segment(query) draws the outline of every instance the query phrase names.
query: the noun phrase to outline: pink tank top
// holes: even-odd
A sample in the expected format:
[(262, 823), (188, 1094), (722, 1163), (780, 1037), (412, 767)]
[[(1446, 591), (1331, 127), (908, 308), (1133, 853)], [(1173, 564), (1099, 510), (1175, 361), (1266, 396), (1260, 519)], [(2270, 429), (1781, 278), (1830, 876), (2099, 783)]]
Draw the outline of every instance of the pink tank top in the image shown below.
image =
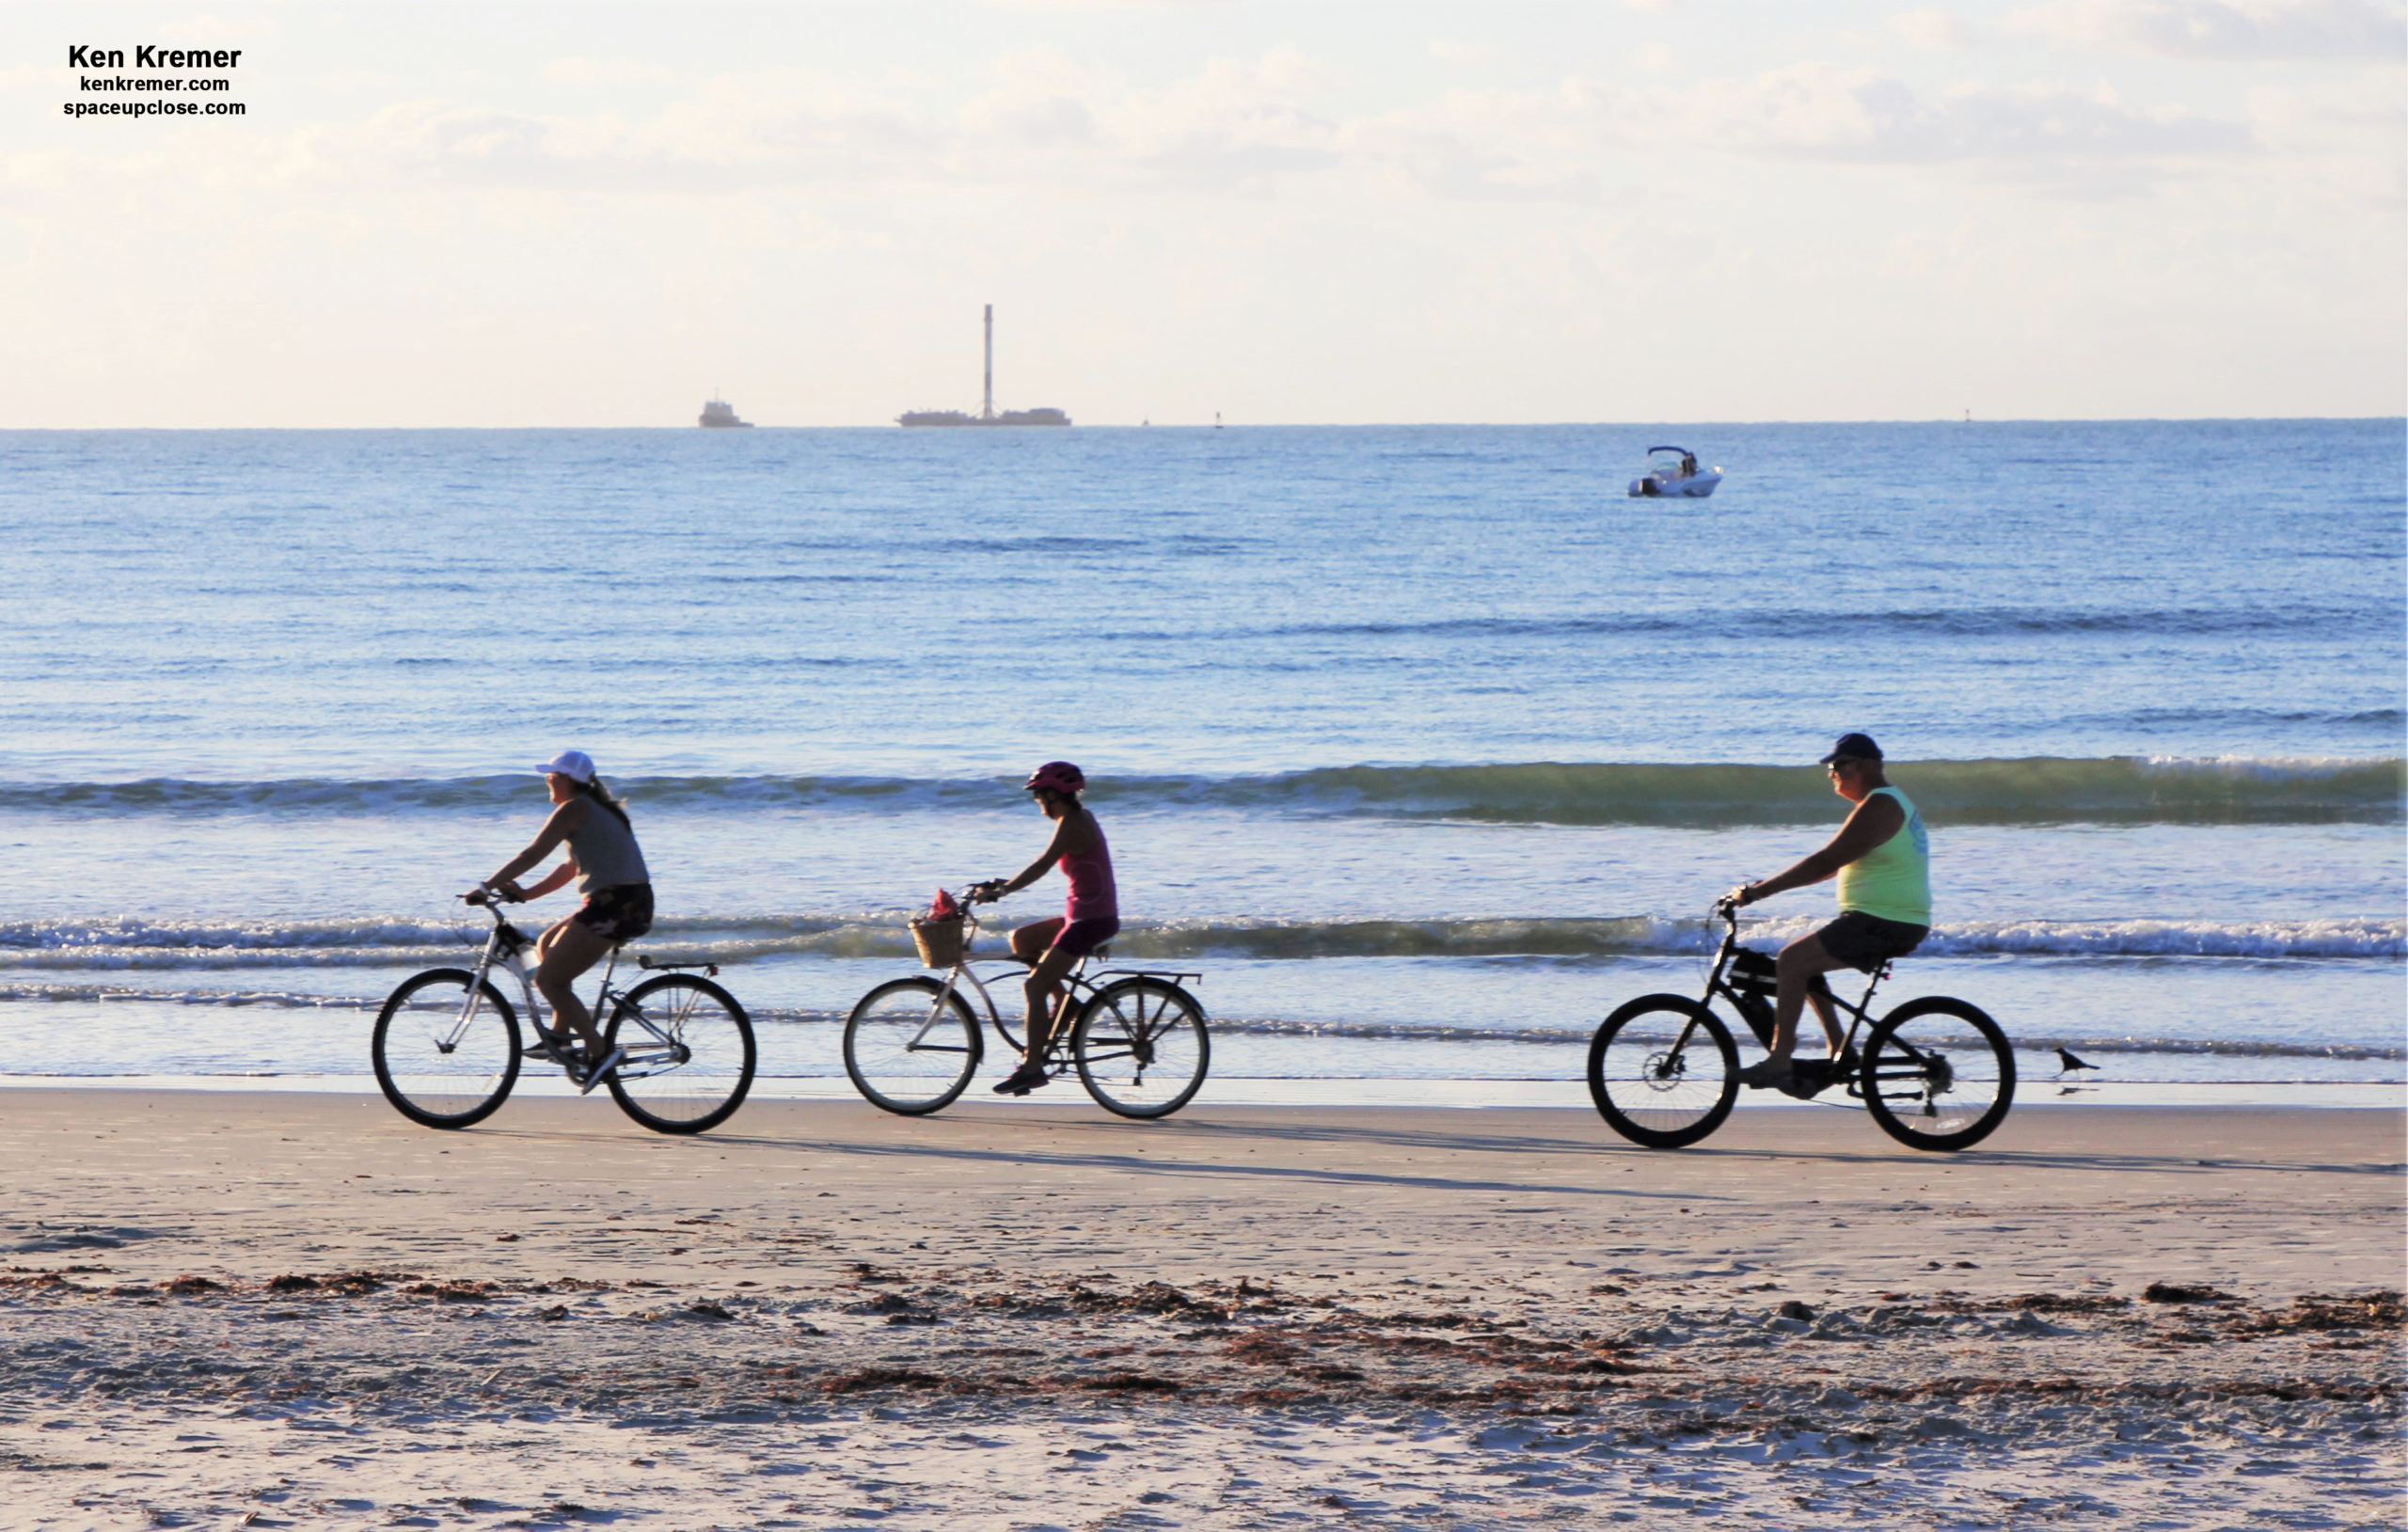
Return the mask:
[(1117, 891), (1108, 848), (1101, 829), (1089, 816), (1097, 835), (1094, 849), (1083, 854), (1067, 854), (1058, 859), (1057, 865), (1069, 882), (1066, 920), (1117, 919)]

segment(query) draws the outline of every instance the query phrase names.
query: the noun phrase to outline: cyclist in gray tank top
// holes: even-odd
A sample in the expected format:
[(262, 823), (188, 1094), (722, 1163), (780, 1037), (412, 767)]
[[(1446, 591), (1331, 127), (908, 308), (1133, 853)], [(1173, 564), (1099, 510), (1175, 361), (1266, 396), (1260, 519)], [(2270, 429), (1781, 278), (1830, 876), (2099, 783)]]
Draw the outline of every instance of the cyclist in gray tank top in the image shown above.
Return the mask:
[[(542, 897), (575, 878), (583, 901), (575, 912), (547, 928), (536, 945), (535, 984), (552, 1005), (561, 1034), (540, 1036), (531, 1054), (562, 1063), (586, 1089), (619, 1062), (616, 1054), (605, 1058), (601, 1034), (572, 985), (615, 944), (643, 936), (653, 924), (653, 901), (648, 871), (623, 806), (600, 781), (589, 754), (568, 750), (542, 766), (555, 809), (533, 842), (483, 886), (513, 900)], [(515, 880), (563, 845), (567, 858), (535, 884), (523, 888)], [(582, 1054), (574, 1052), (568, 1034), (582, 1041)]]

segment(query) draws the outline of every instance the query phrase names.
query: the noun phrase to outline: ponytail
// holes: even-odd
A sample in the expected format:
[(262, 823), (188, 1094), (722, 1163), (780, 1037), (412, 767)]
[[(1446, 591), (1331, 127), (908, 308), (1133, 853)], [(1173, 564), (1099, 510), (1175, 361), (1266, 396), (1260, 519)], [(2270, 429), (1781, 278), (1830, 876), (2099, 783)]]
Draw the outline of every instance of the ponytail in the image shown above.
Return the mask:
[(622, 801), (612, 794), (597, 775), (578, 785), (579, 791), (617, 817), (623, 826), (631, 829), (631, 823)]

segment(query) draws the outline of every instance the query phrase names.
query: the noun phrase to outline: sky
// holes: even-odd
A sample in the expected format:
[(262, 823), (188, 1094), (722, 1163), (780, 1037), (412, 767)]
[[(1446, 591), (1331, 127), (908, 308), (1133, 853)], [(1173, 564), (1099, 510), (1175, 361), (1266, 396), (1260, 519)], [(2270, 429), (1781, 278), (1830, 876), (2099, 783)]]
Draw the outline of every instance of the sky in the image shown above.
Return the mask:
[[(1056, 406), (1089, 424), (1616, 421), (2384, 416), (2408, 414), (2408, 24), (2401, 0), (1481, 0), (1478, 5), (1344, 0), (880, 0), (875, 4), (126, 4), (0, 0), (0, 427), (688, 426), (714, 391), (766, 426), (880, 425), (904, 409), (978, 407), (981, 305), (996, 306), (998, 407)], [(241, 117), (68, 118), (93, 74), (226, 77)], [(72, 46), (242, 49), (231, 71), (75, 70)]]

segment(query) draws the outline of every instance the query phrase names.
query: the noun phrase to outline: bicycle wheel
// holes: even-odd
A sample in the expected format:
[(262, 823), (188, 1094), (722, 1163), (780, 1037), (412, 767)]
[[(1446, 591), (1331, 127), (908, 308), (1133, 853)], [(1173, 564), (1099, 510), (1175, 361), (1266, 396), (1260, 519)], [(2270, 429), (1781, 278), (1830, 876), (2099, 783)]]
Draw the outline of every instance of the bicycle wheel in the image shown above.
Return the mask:
[(1182, 988), (1164, 980), (1141, 977), (1123, 980), (1102, 988), (1083, 1008), (1072, 1034), (1071, 1053), (1078, 1075), (1090, 1096), (1107, 1110), (1128, 1118), (1149, 1119), (1166, 1116), (1190, 1101), (1205, 1081), (1210, 1062), (1209, 1032), (1201, 1005)]
[(699, 1133), (724, 1122), (743, 1102), (754, 1075), (756, 1052), (749, 1019), (739, 1003), (720, 986), (690, 974), (673, 973), (648, 980), (623, 996), (614, 1007), (605, 1033), (606, 1046), (624, 1049), (626, 1056), (605, 1080), (612, 1098), (632, 1120), (657, 1132), (682, 1134)]
[(2009, 1113), (2017, 1072), (2011, 1049), (1999, 1026), (1979, 1008), (1950, 997), (1928, 997), (1909, 1002), (1891, 1013), (1869, 1034), (1861, 1087), (1875, 1121), (1895, 1140), (1924, 1151), (1951, 1151), (1968, 1147), (1988, 1135)]
[(1676, 995), (1663, 994), (1637, 998), (1610, 1014), (1593, 1036), (1587, 1065), (1592, 1099), (1607, 1123), (1624, 1138), (1647, 1147), (1683, 1147), (1705, 1138), (1725, 1121), (1736, 1098), (1736, 1051), (1725, 1024), (1702, 1003)]
[(373, 1026), (371, 1048), (373, 1071), (386, 1098), (409, 1120), (436, 1129), (464, 1129), (484, 1119), (499, 1107), (515, 1084), (520, 1066), (518, 1027), (511, 1005), (489, 982), (481, 985), (469, 971), (446, 969), (424, 971), (402, 983), (386, 1001)]
[(943, 985), (927, 977), (914, 977), (886, 983), (867, 992), (848, 1019), (841, 1050), (847, 1073), (864, 1098), (881, 1109), (900, 1114), (916, 1115), (937, 1112), (957, 1099), (974, 1077), (983, 1051), (977, 1019), (959, 993), (947, 995)]

